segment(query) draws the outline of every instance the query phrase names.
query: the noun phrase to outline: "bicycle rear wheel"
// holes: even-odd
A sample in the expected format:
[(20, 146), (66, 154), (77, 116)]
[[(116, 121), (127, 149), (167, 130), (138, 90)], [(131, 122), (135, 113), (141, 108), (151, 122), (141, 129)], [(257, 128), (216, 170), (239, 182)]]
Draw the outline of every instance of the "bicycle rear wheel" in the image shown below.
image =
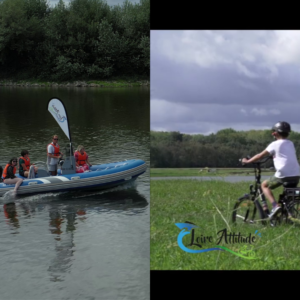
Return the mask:
[(298, 201), (291, 201), (287, 206), (288, 213), (289, 215), (288, 219), (293, 223), (296, 225), (300, 225), (300, 202)]
[(239, 198), (234, 207), (234, 209), (232, 213), (232, 222), (236, 224), (246, 224), (244, 223), (253, 224), (257, 224), (262, 223), (260, 224), (266, 225), (265, 214), (262, 208), (257, 199), (253, 201), (254, 200), (251, 200), (249, 195), (245, 194), (243, 197)]

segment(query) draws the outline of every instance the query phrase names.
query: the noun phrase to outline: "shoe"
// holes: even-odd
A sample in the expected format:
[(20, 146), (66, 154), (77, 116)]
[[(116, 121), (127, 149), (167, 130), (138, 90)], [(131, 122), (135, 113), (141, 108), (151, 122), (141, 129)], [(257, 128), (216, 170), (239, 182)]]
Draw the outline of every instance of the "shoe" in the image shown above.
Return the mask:
[(272, 209), (270, 214), (269, 215), (270, 220), (272, 217), (274, 217), (274, 215), (278, 213), (279, 210), (281, 210), (281, 207), (280, 206), (276, 206), (276, 207)]
[(267, 205), (264, 205), (263, 208), (263, 210), (266, 216), (268, 216), (270, 213), (269, 209)]

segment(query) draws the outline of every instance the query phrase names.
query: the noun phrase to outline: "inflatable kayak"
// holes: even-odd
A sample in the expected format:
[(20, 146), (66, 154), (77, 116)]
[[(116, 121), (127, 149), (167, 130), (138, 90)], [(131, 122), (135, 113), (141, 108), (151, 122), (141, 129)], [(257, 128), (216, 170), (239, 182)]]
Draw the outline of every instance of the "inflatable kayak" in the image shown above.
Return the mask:
[[(133, 181), (140, 175), (146, 171), (147, 167), (146, 163), (142, 160), (138, 159), (131, 159), (133, 160), (128, 160), (92, 166), (89, 171), (82, 173), (74, 173), (64, 172), (67, 168), (68, 164), (64, 162), (64, 166), (58, 170), (58, 176), (49, 176), (49, 173), (45, 170), (40, 169), (35, 178), (30, 179), (24, 178), (23, 182), (17, 190), (17, 194), (20, 195), (53, 192), (58, 192), (76, 190), (81, 190), (104, 189), (113, 187)], [(14, 189), (14, 184), (10, 185), (4, 183), (0, 183), (0, 195), (1, 197), (7, 192)]]

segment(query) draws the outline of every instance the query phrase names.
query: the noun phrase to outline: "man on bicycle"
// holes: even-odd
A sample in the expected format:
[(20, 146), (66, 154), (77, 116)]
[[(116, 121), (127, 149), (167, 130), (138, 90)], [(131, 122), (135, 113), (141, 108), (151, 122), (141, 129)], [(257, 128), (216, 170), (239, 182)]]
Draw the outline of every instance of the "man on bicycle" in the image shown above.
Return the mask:
[(243, 158), (242, 162), (246, 164), (251, 163), (257, 161), (266, 156), (272, 155), (276, 171), (275, 175), (266, 180), (262, 182), (261, 186), (264, 194), (272, 205), (272, 210), (269, 216), (271, 218), (281, 209), (275, 199), (271, 190), (276, 188), (280, 186), (285, 182), (299, 182), (300, 174), (300, 168), (297, 160), (295, 148), (293, 142), (287, 139), (288, 136), (291, 130), (290, 124), (286, 122), (277, 122), (272, 128), (272, 135), (276, 140), (269, 145), (265, 150), (249, 159)]

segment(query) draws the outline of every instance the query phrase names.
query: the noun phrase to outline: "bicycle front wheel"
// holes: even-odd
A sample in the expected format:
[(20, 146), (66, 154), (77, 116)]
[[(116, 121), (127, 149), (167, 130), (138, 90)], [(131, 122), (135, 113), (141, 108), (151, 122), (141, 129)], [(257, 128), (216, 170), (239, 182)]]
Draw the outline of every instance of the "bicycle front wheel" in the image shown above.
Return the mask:
[(265, 215), (263, 210), (260, 204), (257, 199), (253, 201), (253, 200), (249, 198), (251, 197), (247, 194), (242, 197), (238, 199), (234, 207), (234, 209), (232, 213), (232, 222), (236, 224), (246, 224), (244, 223), (253, 224), (257, 224), (262, 223), (260, 224), (266, 225)]

